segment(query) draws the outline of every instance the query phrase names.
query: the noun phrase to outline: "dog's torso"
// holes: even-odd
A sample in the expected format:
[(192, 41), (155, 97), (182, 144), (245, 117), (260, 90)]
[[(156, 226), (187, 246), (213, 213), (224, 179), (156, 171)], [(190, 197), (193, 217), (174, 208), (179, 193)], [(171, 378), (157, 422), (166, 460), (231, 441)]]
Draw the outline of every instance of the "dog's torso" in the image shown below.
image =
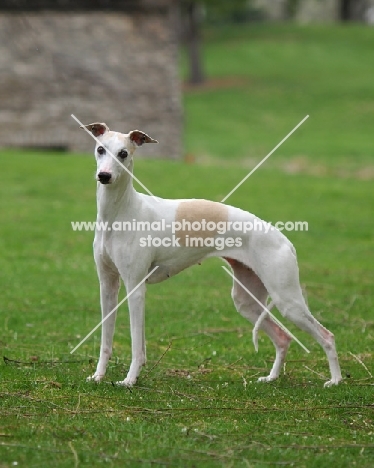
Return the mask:
[[(284, 245), (293, 246), (281, 232), (251, 213), (232, 206), (202, 199), (159, 199), (135, 192), (136, 195), (129, 206), (120, 207), (113, 218), (107, 218), (110, 230), (95, 230), (95, 257), (102, 259), (120, 272), (135, 265), (141, 275), (159, 266), (157, 270), (148, 278), (147, 283), (158, 283), (209, 257), (226, 257), (236, 259), (238, 252), (238, 246), (245, 246), (247, 251), (254, 253), (249, 255), (246, 264), (261, 275), (261, 252), (270, 252)], [(98, 222), (104, 221), (98, 217)]]

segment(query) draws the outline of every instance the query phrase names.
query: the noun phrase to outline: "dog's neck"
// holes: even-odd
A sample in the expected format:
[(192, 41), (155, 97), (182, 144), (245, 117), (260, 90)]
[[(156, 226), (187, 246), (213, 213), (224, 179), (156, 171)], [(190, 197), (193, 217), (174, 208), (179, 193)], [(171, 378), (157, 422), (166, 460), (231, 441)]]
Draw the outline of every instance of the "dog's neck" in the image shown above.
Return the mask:
[[(97, 191), (97, 220), (102, 221), (107, 221), (112, 223), (117, 220), (121, 219), (121, 214), (129, 210), (130, 205), (134, 202), (137, 195), (137, 193), (133, 186), (133, 179), (129, 173), (123, 172), (113, 184), (108, 184), (104, 185), (98, 182)], [(129, 169), (132, 173), (133, 166), (132, 163)]]

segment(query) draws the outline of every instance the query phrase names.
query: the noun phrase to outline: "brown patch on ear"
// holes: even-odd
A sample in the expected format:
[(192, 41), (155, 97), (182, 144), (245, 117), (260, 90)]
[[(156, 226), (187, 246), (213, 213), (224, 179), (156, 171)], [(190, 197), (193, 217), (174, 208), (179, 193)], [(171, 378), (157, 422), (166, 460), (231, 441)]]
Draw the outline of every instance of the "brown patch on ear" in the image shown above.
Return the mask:
[(96, 137), (98, 137), (109, 131), (109, 127), (104, 123), (91, 123), (91, 124), (80, 126), (80, 128), (84, 128), (84, 127), (89, 131)]
[(152, 138), (145, 133), (141, 131), (137, 130), (134, 130), (129, 133), (129, 136), (130, 140), (138, 146), (140, 146), (145, 143), (158, 143), (158, 141)]
[(206, 229), (198, 230), (183, 229), (183, 220), (191, 224), (195, 221), (199, 222), (201, 227), (203, 221), (212, 222), (217, 226), (218, 222), (223, 222), (227, 223), (228, 219), (228, 207), (222, 203), (201, 199), (193, 200), (180, 202), (177, 208), (176, 213), (175, 221), (182, 223), (182, 229), (175, 233), (176, 237), (180, 238), (180, 244), (185, 246), (187, 242), (187, 236), (190, 238), (201, 238), (205, 239), (209, 237), (214, 238), (217, 233), (217, 229), (211, 230)]

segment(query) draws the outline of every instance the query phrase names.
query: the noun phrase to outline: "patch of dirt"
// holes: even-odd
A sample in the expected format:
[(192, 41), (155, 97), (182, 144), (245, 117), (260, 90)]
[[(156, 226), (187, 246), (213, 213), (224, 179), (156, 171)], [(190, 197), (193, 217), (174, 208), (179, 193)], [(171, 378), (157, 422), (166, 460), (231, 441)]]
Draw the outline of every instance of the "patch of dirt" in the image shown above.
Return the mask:
[(367, 165), (360, 167), (349, 167), (349, 165), (343, 166), (338, 165), (336, 166), (331, 166), (324, 164), (321, 162), (314, 162), (310, 159), (306, 157), (295, 157), (276, 165), (286, 173), (295, 174), (303, 174), (312, 175), (320, 177), (333, 177), (347, 179), (351, 178), (361, 180), (374, 180), (374, 165)]
[(181, 89), (185, 92), (197, 92), (210, 90), (225, 89), (238, 87), (247, 86), (251, 83), (250, 79), (247, 77), (232, 76), (230, 77), (224, 76), (226, 77), (207, 78), (203, 83), (199, 84), (192, 84), (188, 82), (184, 82)]
[[(319, 177), (334, 177), (344, 179), (353, 179), (369, 181), (374, 179), (374, 165), (370, 164), (359, 166), (353, 164), (345, 163), (339, 164), (338, 161), (336, 166), (325, 164), (319, 161), (314, 161), (310, 158), (306, 156), (297, 156), (291, 158), (274, 160), (266, 162), (261, 168), (264, 169), (277, 169), (288, 174), (304, 174)], [(233, 165), (249, 170), (253, 168), (260, 162), (259, 158), (250, 157), (232, 160), (228, 159), (220, 159), (207, 155), (202, 155), (196, 156), (188, 153), (185, 158), (186, 164), (199, 164), (205, 166), (209, 166), (232, 167)]]
[(202, 366), (197, 369), (198, 370), (191, 371), (184, 369), (170, 369), (167, 371), (167, 375), (171, 376), (175, 376), (187, 378), (191, 378), (191, 376), (196, 375), (207, 374), (212, 372), (212, 370), (210, 369), (205, 368)]

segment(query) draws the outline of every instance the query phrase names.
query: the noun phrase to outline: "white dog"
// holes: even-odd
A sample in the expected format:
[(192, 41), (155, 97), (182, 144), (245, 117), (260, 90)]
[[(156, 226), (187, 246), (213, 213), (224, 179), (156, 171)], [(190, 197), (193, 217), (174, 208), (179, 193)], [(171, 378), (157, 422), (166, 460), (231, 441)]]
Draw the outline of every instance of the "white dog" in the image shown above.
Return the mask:
[[(143, 279), (153, 270), (146, 282), (151, 283), (160, 282), (209, 257), (221, 257), (229, 263), (237, 280), (233, 283), (232, 298), (239, 313), (255, 324), (260, 319), (262, 329), (268, 334), (276, 349), (276, 357), (269, 375), (258, 380), (270, 382), (279, 376), (291, 340), (290, 336), (277, 325), (269, 315), (263, 316), (262, 312), (269, 296), (282, 314), (312, 336), (323, 347), (328, 359), (331, 376), (325, 387), (341, 382), (341, 373), (332, 333), (322, 326), (311, 314), (304, 300), (299, 281), (299, 274), (295, 250), (289, 240), (280, 232), (250, 213), (234, 207), (206, 200), (177, 200), (161, 199), (135, 192), (132, 178), (134, 150), (145, 143), (158, 143), (142, 131), (134, 130), (127, 134), (112, 131), (103, 123), (95, 123), (84, 126), (101, 142), (96, 144), (95, 155), (97, 162), (97, 223), (107, 223), (108, 229), (96, 229), (94, 244), (94, 255), (100, 283), (101, 305), (103, 320), (117, 305), (121, 277), (128, 293), (137, 288), (128, 298), (132, 346), (132, 362), (126, 378), (118, 383), (127, 386), (135, 384), (146, 358), (144, 322), (146, 285)], [(90, 379), (98, 382), (104, 377), (108, 361), (111, 356), (116, 314), (114, 313), (103, 323), (100, 355), (96, 371)], [(238, 224), (242, 226), (257, 225), (257, 229), (239, 231), (235, 228)], [(129, 228), (140, 222), (146, 229), (141, 231)], [(150, 228), (161, 224), (162, 230), (155, 231)], [(240, 283), (258, 300), (247, 293)], [(227, 231), (219, 230), (226, 225)]]

